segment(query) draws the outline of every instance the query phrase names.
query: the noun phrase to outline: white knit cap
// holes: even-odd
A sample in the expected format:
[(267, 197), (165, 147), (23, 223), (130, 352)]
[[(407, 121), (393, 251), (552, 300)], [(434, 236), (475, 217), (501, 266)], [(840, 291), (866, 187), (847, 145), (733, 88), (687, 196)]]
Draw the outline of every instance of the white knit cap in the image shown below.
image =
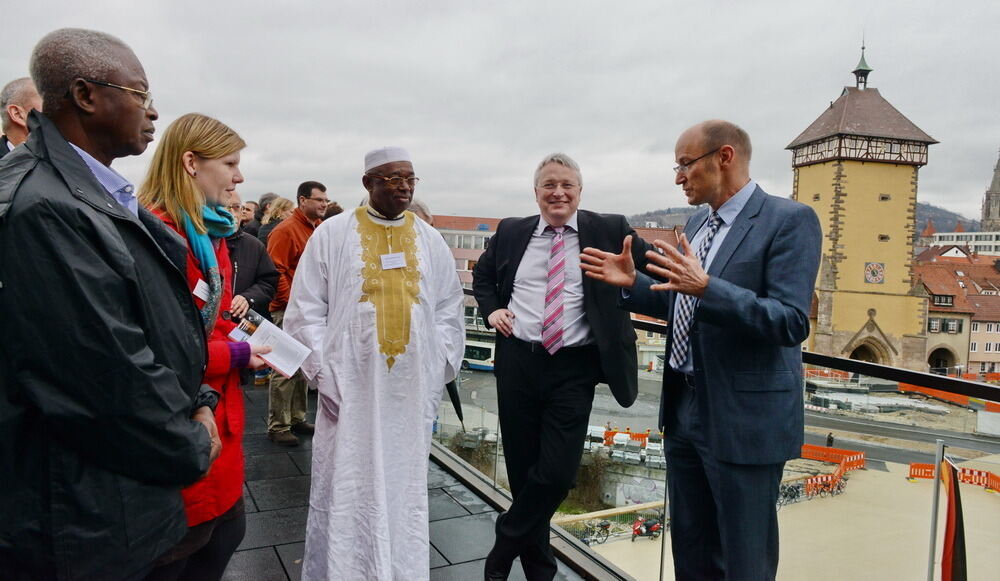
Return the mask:
[(372, 150), (365, 155), (365, 173), (376, 167), (389, 163), (403, 161), (412, 161), (409, 152), (401, 147), (390, 146)]

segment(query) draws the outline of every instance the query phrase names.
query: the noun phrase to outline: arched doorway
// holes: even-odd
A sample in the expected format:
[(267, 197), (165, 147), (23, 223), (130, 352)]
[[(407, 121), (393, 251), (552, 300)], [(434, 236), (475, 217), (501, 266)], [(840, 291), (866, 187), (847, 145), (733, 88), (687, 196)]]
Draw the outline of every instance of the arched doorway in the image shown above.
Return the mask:
[(855, 348), (850, 355), (850, 359), (873, 363), (881, 363), (880, 359), (874, 349), (868, 344), (862, 344)]
[(933, 350), (928, 357), (928, 364), (931, 372), (943, 374), (947, 374), (956, 370), (957, 358), (953, 352), (949, 349), (944, 347), (940, 347)]

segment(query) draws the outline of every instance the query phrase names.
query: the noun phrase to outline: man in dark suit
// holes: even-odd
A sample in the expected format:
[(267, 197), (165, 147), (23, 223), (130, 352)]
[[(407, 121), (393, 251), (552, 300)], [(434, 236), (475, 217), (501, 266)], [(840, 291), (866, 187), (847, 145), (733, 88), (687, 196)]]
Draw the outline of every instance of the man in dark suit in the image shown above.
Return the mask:
[[(634, 233), (623, 217), (577, 210), (583, 185), (578, 165), (565, 154), (552, 154), (540, 163), (535, 175), (535, 194), (541, 215), (503, 220), (473, 272), (473, 292), (487, 325), (498, 330), (495, 357), (500, 422), (509, 482), (514, 499), (511, 508), (497, 519), (496, 542), (486, 562), (487, 579), (506, 579), (514, 559), (519, 555), (528, 580), (552, 579), (557, 568), (548, 543), (550, 518), (574, 484), (597, 382), (607, 382), (618, 402), (628, 408), (637, 396), (636, 336), (628, 314), (616, 308), (617, 290), (584, 278), (579, 267), (579, 250), (589, 246), (620, 253), (623, 238)], [(645, 264), (643, 244), (635, 245), (635, 261)]]
[(615, 255), (596, 249), (585, 249), (582, 261), (588, 276), (622, 287), (622, 308), (671, 321), (666, 350), (669, 368), (665, 370), (660, 421), (665, 430), (671, 537), (676, 579), (774, 579), (778, 562), (778, 534), (775, 504), (785, 461), (799, 456), (803, 439), (803, 392), (801, 344), (809, 334), (809, 311), (820, 258), (821, 232), (817, 217), (808, 206), (766, 194), (749, 176), (750, 138), (741, 128), (725, 121), (707, 121), (684, 132), (676, 144), (676, 183), (682, 186), (691, 205), (708, 204), (688, 220), (679, 250), (660, 241), (653, 242), (663, 254), (649, 252), (648, 272), (667, 281), (662, 284), (637, 271), (629, 253)]
[(29, 132), (27, 120), (29, 112), (33, 109), (41, 111), (42, 107), (42, 101), (30, 76), (11, 81), (0, 90), (0, 129), (4, 133), (0, 138), (0, 159), (16, 146), (26, 141)]

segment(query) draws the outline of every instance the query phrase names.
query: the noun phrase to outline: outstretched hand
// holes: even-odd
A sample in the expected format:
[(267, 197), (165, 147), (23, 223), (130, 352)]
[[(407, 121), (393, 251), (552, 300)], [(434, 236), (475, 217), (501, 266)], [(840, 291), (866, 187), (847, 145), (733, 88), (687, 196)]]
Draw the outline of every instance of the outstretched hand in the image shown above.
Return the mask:
[(636, 272), (634, 262), (631, 254), (632, 236), (625, 236), (621, 254), (616, 254), (591, 247), (585, 248), (580, 255), (580, 266), (586, 276), (619, 287), (630, 288), (634, 285), (636, 278)]
[(675, 291), (700, 298), (709, 284), (709, 276), (702, 266), (700, 261), (690, 246), (686, 236), (682, 234), (680, 238), (680, 243), (683, 253), (672, 246), (658, 239), (652, 244), (664, 252), (660, 254), (652, 251), (647, 251), (646, 255), (649, 260), (646, 268), (650, 273), (665, 279), (666, 283), (654, 284), (650, 288), (657, 291)]

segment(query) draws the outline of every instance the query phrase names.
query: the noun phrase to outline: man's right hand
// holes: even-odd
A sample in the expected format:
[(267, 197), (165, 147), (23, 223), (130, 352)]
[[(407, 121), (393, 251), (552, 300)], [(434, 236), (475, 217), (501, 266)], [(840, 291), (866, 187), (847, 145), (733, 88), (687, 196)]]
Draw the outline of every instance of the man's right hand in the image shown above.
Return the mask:
[(487, 319), (490, 325), (500, 332), (506, 337), (510, 337), (513, 331), (513, 327), (514, 313), (508, 309), (504, 308), (500, 308), (490, 314)]
[(636, 278), (636, 271), (631, 252), (632, 242), (632, 235), (625, 237), (621, 254), (616, 254), (591, 247), (585, 248), (580, 256), (581, 261), (580, 265), (586, 276), (621, 288), (630, 288), (634, 285)]
[(208, 432), (211, 441), (210, 464), (216, 460), (221, 452), (222, 445), (215, 420), (214, 413), (208, 406), (202, 406), (196, 410), (192, 417), (192, 419), (203, 424)]

